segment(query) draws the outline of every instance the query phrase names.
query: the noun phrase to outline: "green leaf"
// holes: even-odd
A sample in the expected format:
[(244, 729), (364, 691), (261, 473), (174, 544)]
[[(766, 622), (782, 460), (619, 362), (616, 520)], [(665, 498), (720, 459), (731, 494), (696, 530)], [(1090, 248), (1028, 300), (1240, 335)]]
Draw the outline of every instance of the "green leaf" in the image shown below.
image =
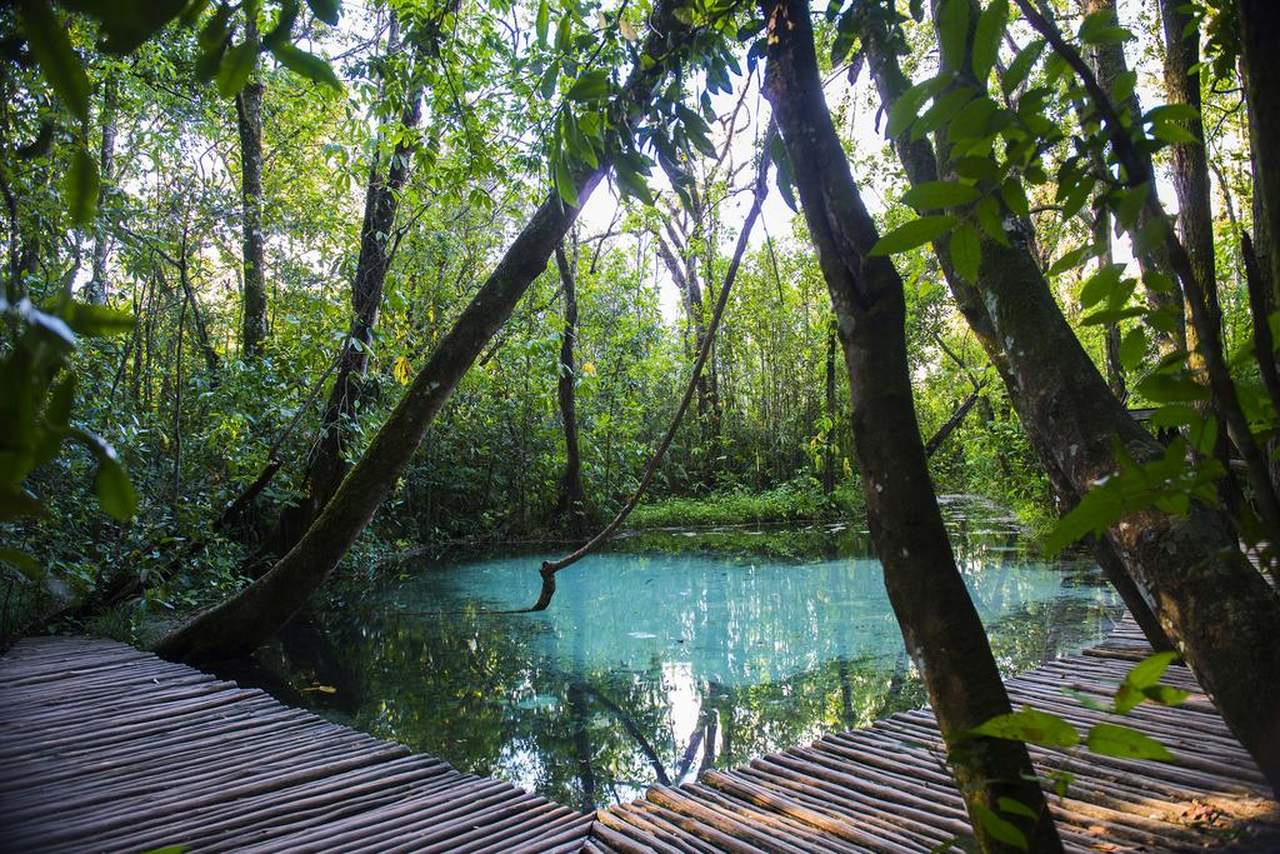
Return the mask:
[(948, 70), (960, 68), (963, 60), (968, 33), (970, 5), (971, 0), (943, 0), (937, 12), (937, 28), (942, 55), (942, 68)]
[(1025, 46), (1012, 60), (1001, 81), (1002, 89), (1006, 96), (1011, 95), (1027, 78), (1031, 70), (1043, 51), (1045, 43), (1042, 39), (1038, 39)]
[(73, 151), (72, 161), (65, 178), (65, 192), (68, 209), (73, 221), (79, 225), (86, 225), (96, 217), (100, 183), (98, 165), (83, 145), (76, 145)]
[(1097, 45), (1111, 43), (1121, 43), (1133, 38), (1133, 34), (1125, 28), (1119, 26), (1113, 9), (1105, 9), (1088, 15), (1079, 28), (1079, 37), (1084, 44)]
[(1171, 651), (1164, 651), (1150, 655), (1132, 667), (1126, 676), (1124, 682), (1136, 688), (1142, 689), (1156, 685), (1172, 663), (1179, 658), (1178, 653)]
[(337, 25), (340, 13), (340, 0), (308, 0), (308, 4), (317, 18), (332, 26)]
[(32, 581), (39, 581), (44, 577), (45, 573), (44, 569), (34, 558), (18, 549), (10, 547), (0, 547), (0, 562), (7, 563), (19, 570), (26, 577)]
[(1161, 141), (1171, 145), (1182, 144), (1194, 144), (1198, 142), (1197, 138), (1188, 129), (1181, 125), (1166, 121), (1158, 121), (1153, 124), (1152, 129), (1153, 136)]
[(1078, 733), (1068, 722), (1057, 716), (1028, 707), (1019, 711), (994, 717), (972, 730), (972, 734), (1010, 740), (1022, 741), (1048, 747), (1071, 747), (1079, 743)]
[(973, 101), (977, 94), (971, 87), (960, 86), (936, 98), (933, 103), (911, 127), (911, 137), (913, 141), (923, 138), (927, 134), (952, 121), (964, 107)]
[(1153, 373), (1136, 384), (1135, 391), (1156, 404), (1205, 401), (1209, 398), (1209, 392), (1205, 387), (1186, 375), (1174, 375), (1166, 373)]
[(620, 163), (615, 163), (615, 172), (620, 187), (624, 193), (633, 197), (647, 205), (653, 205), (653, 197), (643, 176)]
[(1118, 725), (1101, 723), (1093, 726), (1087, 735), (1086, 744), (1091, 751), (1104, 755), (1124, 758), (1143, 759), (1163, 761), (1173, 761), (1173, 755), (1159, 742), (1131, 728)]
[(990, 131), (990, 122), (1000, 106), (986, 96), (981, 96), (968, 104), (965, 108), (948, 126), (947, 139), (952, 142), (979, 139), (987, 136)]
[(29, 48), (45, 77), (59, 98), (71, 113), (82, 122), (88, 122), (90, 85), (82, 65), (71, 44), (66, 26), (57, 19), (47, 0), (22, 0), (19, 5), (23, 30)]
[(908, 129), (915, 120), (923, 103), (941, 91), (949, 83), (947, 78), (940, 76), (920, 82), (907, 90), (891, 105), (887, 119), (885, 133), (890, 138), (895, 138)]
[(244, 88), (255, 65), (259, 46), (256, 39), (251, 39), (233, 47), (224, 54), (216, 78), (217, 89), (225, 97), (231, 97), (237, 94)]
[(1047, 273), (1048, 276), (1055, 276), (1082, 263), (1086, 259), (1091, 258), (1098, 254), (1099, 248), (1093, 244), (1086, 244), (1067, 252), (1051, 265)]
[(555, 183), (557, 191), (565, 204), (570, 207), (577, 207), (577, 188), (571, 172), (563, 157), (556, 161), (555, 176)]
[(558, 79), (560, 68), (559, 61), (554, 61), (546, 70), (540, 81), (538, 88), (540, 93), (544, 99), (549, 99), (553, 97)]
[(932, 215), (920, 217), (894, 229), (879, 239), (869, 252), (872, 257), (892, 255), (907, 251), (930, 242), (951, 230), (957, 219), (950, 215)]
[(774, 134), (769, 144), (770, 155), (775, 167), (775, 183), (786, 204), (794, 212), (798, 212), (799, 205), (795, 195), (794, 182), (794, 172), (789, 153), (780, 134)]
[(967, 204), (977, 200), (981, 194), (973, 186), (955, 181), (926, 181), (915, 185), (902, 196), (903, 202), (918, 210), (942, 209)]
[(1117, 714), (1126, 714), (1141, 703), (1146, 698), (1142, 692), (1127, 683), (1121, 683), (1114, 696), (1114, 708)]
[(1029, 204), (1021, 181), (1015, 176), (1010, 176), (1002, 185), (1000, 189), (1001, 196), (1009, 210), (1022, 217), (1030, 216)]
[(990, 836), (996, 840), (1024, 851), (1028, 848), (1025, 834), (1014, 825), (1006, 820), (998, 816), (994, 811), (982, 804), (975, 802), (969, 805), (970, 812), (977, 825), (981, 827)]
[(856, 8), (852, 8), (842, 17), (832, 44), (830, 55), (830, 63), (833, 68), (839, 67), (844, 61), (850, 52), (857, 39), (858, 33), (856, 26)]
[(536, 16), (535, 26), (538, 44), (544, 48), (547, 43), (547, 38), (549, 26), (549, 11), (548, 0), (539, 0)]
[(572, 18), (567, 12), (563, 12), (558, 21), (555, 37), (555, 45), (556, 49), (562, 52), (567, 52), (570, 46), (570, 42), (572, 34)]
[(133, 515), (136, 509), (137, 501), (136, 493), (122, 464), (112, 455), (108, 456), (104, 455), (99, 458), (99, 467), (95, 482), (95, 488), (101, 507), (111, 516), (121, 522), (127, 522)]
[(61, 310), (61, 315), (75, 333), (90, 337), (105, 337), (127, 332), (134, 327), (134, 319), (131, 313), (105, 306), (78, 302), (69, 302)]
[(999, 204), (994, 195), (988, 195), (981, 199), (975, 206), (973, 211), (983, 231), (992, 239), (1003, 246), (1011, 246), (1004, 227)]
[(1111, 97), (1116, 104), (1124, 104), (1133, 94), (1136, 88), (1137, 76), (1135, 71), (1126, 71), (1117, 75), (1112, 85)]
[(956, 272), (961, 278), (971, 283), (976, 283), (980, 267), (981, 253), (979, 237), (975, 228), (967, 223), (961, 223), (955, 230), (952, 235), (949, 248), (952, 262)]
[(1140, 306), (1131, 306), (1126, 308), (1105, 308), (1087, 315), (1081, 321), (1081, 326), (1104, 325), (1114, 325), (1126, 320), (1147, 315), (1148, 309)]
[(190, 24), (192, 11), (203, 12), (202, 3), (188, 0), (112, 0), (108, 2), (89, 2), (85, 0), (63, 0), (63, 4), (96, 19), (106, 37), (100, 43), (103, 51), (119, 56), (123, 56), (133, 52), (175, 18), (181, 17), (185, 26)]
[(609, 91), (609, 83), (607, 73), (601, 70), (593, 70), (585, 73), (577, 79), (565, 95), (569, 100), (580, 101), (600, 100), (608, 97)]
[(286, 67), (298, 74), (314, 82), (329, 86), (340, 93), (343, 89), (343, 85), (328, 62), (323, 58), (300, 49), (288, 42), (281, 42), (274, 45), (271, 49), (272, 54)]
[(991, 157), (966, 156), (954, 160), (952, 165), (958, 175), (977, 181), (997, 181), (1000, 175), (1000, 167), (996, 160)]
[(1200, 113), (1195, 107), (1185, 103), (1175, 103), (1154, 107), (1145, 114), (1144, 122), (1177, 121), (1194, 121), (1200, 117)]
[(1008, 0), (993, 0), (980, 15), (975, 30), (972, 54), (972, 69), (979, 83), (985, 83), (996, 60), (999, 46), (1008, 18)]
[(1125, 264), (1113, 263), (1104, 266), (1087, 280), (1082, 287), (1080, 293), (1080, 304), (1083, 309), (1088, 309), (1104, 300), (1111, 300), (1120, 286), (1121, 276), (1125, 269)]
[(1145, 330), (1140, 326), (1136, 326), (1127, 332), (1122, 339), (1119, 353), (1122, 366), (1129, 371), (1133, 371), (1138, 368), (1146, 354), (1148, 345)]
[(1035, 820), (1037, 816), (1036, 812), (1030, 807), (1018, 800), (1005, 796), (1001, 796), (997, 798), (997, 804), (1000, 810), (1005, 813), (1026, 817)]
[(1159, 704), (1169, 706), (1179, 705), (1190, 696), (1190, 692), (1167, 685), (1155, 685), (1142, 689), (1142, 692), (1147, 699)]

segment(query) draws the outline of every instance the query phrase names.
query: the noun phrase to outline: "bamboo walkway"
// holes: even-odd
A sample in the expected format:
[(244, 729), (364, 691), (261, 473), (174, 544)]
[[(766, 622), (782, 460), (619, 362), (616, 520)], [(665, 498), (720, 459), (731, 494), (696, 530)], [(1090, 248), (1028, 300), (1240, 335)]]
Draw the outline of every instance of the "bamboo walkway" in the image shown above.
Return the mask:
[[(495, 780), (459, 773), (445, 763), (281, 705), (266, 695), (108, 640), (63, 637), (24, 640), (0, 661), (0, 851), (141, 851), (182, 844), (190, 851), (536, 851), (549, 852), (830, 851), (927, 852), (967, 829), (961, 802), (941, 764), (938, 733), (928, 710), (896, 714), (862, 730), (825, 737), (812, 745), (764, 756), (739, 769), (707, 772), (697, 784), (654, 788), (641, 800), (584, 815)], [(1169, 765), (1032, 748), (1041, 773), (1063, 771), (1074, 775), (1066, 797), (1051, 799), (1065, 844), (1074, 851), (1280, 850), (1280, 815), (1260, 775), (1184, 667), (1173, 667), (1164, 681), (1197, 693), (1176, 710), (1142, 706), (1124, 721), (1161, 740), (1178, 758)], [(1105, 643), (1080, 655), (1058, 660), (1010, 681), (1013, 700), (1066, 716), (1083, 727), (1102, 717), (1063, 695), (1064, 687), (1105, 698), (1148, 648), (1128, 620)]]

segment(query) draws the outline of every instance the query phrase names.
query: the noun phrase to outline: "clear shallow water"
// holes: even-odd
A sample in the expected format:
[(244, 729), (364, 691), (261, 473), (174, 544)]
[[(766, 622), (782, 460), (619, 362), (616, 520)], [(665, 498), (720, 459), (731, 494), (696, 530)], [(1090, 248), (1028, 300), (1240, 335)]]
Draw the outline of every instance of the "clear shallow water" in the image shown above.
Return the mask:
[[(923, 691), (909, 662), (864, 534), (839, 528), (780, 531), (729, 530), (691, 536), (679, 532), (631, 538), (560, 573), (551, 609), (538, 614), (493, 614), (486, 611), (525, 607), (536, 599), (542, 554), (508, 555), (410, 567), (403, 579), (298, 628), (258, 657), (278, 681), (269, 686), (286, 701), (314, 705), (336, 719), (444, 758), (464, 770), (502, 777), (564, 803), (583, 806), (636, 797), (650, 782), (688, 779), (706, 767), (723, 767), (924, 702)], [(972, 508), (950, 513), (960, 563), (1002, 669), (1011, 675), (1102, 638), (1119, 611), (1118, 601), (1088, 562), (1045, 562), (1024, 553), (1006, 519), (972, 518)]]

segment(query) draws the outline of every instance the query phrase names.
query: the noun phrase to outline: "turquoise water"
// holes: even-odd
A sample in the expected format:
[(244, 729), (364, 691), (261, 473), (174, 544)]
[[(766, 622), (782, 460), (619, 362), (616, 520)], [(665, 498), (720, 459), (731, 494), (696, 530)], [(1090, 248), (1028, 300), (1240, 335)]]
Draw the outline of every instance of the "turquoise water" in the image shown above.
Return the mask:
[[(495, 614), (491, 611), (529, 606), (536, 599), (541, 553), (462, 559), (407, 568), (403, 579), (296, 630), (259, 658), (281, 679), (274, 690), (290, 702), (308, 702), (336, 719), (444, 758), (465, 770), (502, 777), (564, 803), (585, 807), (635, 797), (651, 782), (690, 779), (702, 768), (725, 766), (925, 702), (862, 532), (840, 529), (649, 535), (629, 541), (561, 572), (551, 609), (537, 614)], [(1120, 609), (1089, 562), (1045, 562), (1023, 552), (1006, 519), (974, 525), (951, 514), (960, 563), (1003, 672), (1013, 674), (1102, 638)]]

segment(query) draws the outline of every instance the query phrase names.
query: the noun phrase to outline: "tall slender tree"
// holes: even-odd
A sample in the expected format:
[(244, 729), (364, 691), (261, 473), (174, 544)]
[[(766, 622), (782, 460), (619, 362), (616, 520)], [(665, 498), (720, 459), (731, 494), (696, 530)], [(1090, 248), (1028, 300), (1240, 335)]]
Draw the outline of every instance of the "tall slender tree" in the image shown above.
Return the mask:
[[(265, 238), (263, 230), (263, 186), (262, 105), (265, 86), (256, 78), (250, 80), (235, 97), (241, 168), (242, 234), (242, 310), (241, 349), (243, 356), (254, 357), (262, 355), (267, 331), (267, 300), (265, 274)], [(246, 24), (246, 41), (255, 46), (258, 40), (256, 24), (250, 12)]]
[(1019, 850), (993, 834), (982, 817), (997, 810), (999, 801), (1009, 797), (1026, 805), (1028, 815), (1010, 815), (1034, 851), (1060, 851), (1061, 845), (1023, 744), (970, 736), (972, 728), (1011, 709), (983, 628), (958, 570), (935, 496), (916, 419), (907, 358), (903, 284), (892, 262), (871, 252), (880, 237), (857, 188), (825, 103), (807, 0), (767, 0), (760, 6), (769, 30), (765, 91), (782, 132), (806, 221), (832, 301), (850, 385), (855, 449), (866, 499), (868, 520), (892, 605), (909, 651), (922, 673), (948, 752), (948, 758), (984, 851)]
[(562, 242), (555, 249), (555, 260), (560, 278), (564, 304), (564, 323), (557, 363), (557, 395), (566, 449), (566, 463), (561, 479), (554, 516), (565, 522), (572, 533), (581, 534), (585, 520), (586, 500), (582, 476), (575, 388), (577, 379), (574, 352), (579, 325), (574, 262), (567, 256)]
[(104, 304), (108, 295), (107, 280), (110, 240), (102, 215), (105, 201), (115, 169), (114, 164), (117, 130), (118, 82), (113, 74), (109, 74), (103, 82), (100, 118), (100, 170), (101, 180), (98, 205), (99, 214), (95, 222), (94, 245), (92, 258), (91, 277), (85, 288), (86, 299), (91, 303)]

